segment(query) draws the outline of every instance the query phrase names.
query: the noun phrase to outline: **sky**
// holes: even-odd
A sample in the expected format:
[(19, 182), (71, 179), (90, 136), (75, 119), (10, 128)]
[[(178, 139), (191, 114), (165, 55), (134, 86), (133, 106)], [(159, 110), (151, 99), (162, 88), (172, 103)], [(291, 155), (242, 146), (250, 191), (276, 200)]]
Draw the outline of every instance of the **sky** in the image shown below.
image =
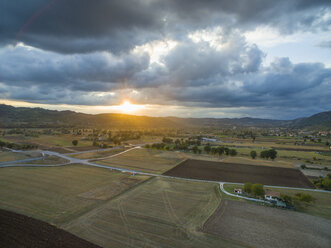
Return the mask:
[(262, 0), (120, 0), (1, 0), (0, 5), (0, 103), (17, 106), (40, 107), (61, 110), (71, 110), (93, 114), (115, 112), (154, 116), (207, 117), (252, 117), (278, 119), (293, 119), (331, 110), (331, 1), (291, 0), (266, 1)]

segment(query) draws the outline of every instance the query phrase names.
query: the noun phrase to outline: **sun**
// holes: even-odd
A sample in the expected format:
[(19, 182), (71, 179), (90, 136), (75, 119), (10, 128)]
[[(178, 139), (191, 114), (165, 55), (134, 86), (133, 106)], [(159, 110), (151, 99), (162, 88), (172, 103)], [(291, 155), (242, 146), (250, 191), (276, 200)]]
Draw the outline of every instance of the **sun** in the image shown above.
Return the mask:
[(143, 106), (141, 105), (132, 104), (130, 101), (127, 100), (122, 103), (122, 104), (118, 106), (118, 110), (122, 111), (120, 112), (129, 113), (134, 112), (139, 110), (143, 108)]

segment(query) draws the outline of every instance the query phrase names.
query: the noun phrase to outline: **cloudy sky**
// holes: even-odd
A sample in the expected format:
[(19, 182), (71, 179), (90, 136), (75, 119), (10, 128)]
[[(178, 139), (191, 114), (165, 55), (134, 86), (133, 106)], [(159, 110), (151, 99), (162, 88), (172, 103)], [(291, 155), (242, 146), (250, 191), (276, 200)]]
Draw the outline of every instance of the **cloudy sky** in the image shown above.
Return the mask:
[(291, 0), (266, 1), (262, 0), (179, 0), (28, 0), (1, 0), (0, 5), (0, 102), (17, 106), (39, 106), (51, 109), (69, 109), (88, 113), (119, 112), (157, 116), (208, 117), (242, 117), (246, 116), (279, 119), (292, 119), (331, 109), (331, 1)]

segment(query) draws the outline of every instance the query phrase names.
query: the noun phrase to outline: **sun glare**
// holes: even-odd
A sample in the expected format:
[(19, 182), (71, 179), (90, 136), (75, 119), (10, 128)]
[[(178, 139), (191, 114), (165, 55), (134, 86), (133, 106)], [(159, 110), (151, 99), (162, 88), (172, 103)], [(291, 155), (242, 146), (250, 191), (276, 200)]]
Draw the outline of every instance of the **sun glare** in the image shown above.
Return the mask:
[(125, 101), (120, 105), (118, 106), (118, 110), (122, 111), (120, 112), (129, 113), (134, 112), (139, 110), (143, 108), (143, 106), (141, 105), (132, 104), (130, 101)]

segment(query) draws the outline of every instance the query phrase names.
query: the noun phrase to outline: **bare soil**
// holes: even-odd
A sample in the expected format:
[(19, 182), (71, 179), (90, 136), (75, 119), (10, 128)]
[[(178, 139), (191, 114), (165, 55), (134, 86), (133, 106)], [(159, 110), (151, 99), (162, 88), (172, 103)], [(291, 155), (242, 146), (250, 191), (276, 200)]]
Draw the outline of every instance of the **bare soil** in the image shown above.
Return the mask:
[(262, 206), (245, 202), (228, 200), (224, 200), (219, 207), (203, 226), (203, 231), (210, 234), (218, 235), (226, 239), (243, 243), (253, 247), (260, 247), (281, 248), (285, 247), (316, 248), (326, 248), (331, 246), (331, 220), (296, 212), (289, 210), (285, 210)]
[(0, 210), (0, 247), (3, 248), (64, 248), (101, 248), (101, 247), (93, 244), (70, 233), (47, 223), (29, 217), (4, 210)]
[(314, 188), (314, 186), (300, 170), (292, 168), (285, 168), (261, 166), (249, 165), (243, 164), (227, 163), (210, 161), (196, 160), (188, 159), (165, 173), (165, 175), (180, 177), (216, 181), (243, 183), (247, 182), (256, 183), (267, 185), (308, 188)]

